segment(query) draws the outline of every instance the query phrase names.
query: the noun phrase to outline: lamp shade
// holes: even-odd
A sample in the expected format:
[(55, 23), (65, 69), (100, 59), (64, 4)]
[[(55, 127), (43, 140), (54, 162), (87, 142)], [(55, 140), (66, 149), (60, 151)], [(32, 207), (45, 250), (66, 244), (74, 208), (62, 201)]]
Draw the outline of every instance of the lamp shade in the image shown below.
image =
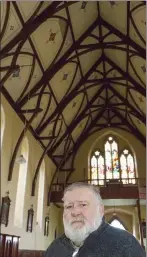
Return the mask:
[(26, 163), (26, 160), (23, 155), (21, 155), (17, 158), (16, 162), (19, 164), (23, 164)]

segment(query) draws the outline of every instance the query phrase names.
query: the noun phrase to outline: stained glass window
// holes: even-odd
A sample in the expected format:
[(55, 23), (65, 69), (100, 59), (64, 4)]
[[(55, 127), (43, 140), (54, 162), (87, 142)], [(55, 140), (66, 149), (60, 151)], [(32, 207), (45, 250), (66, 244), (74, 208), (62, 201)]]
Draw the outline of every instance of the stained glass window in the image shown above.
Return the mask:
[(93, 184), (98, 185), (104, 185), (105, 179), (107, 180), (116, 179), (121, 180), (123, 184), (129, 184), (127, 183), (135, 184), (136, 182), (134, 159), (131, 153), (128, 149), (123, 150), (119, 156), (118, 145), (118, 144), (112, 136), (109, 136), (105, 142), (103, 148), (103, 152), (96, 150), (93, 153), (91, 157), (91, 179)]
[(129, 151), (130, 150), (124, 149), (122, 153), (120, 158), (121, 174), (122, 180), (124, 184), (126, 184), (130, 183), (135, 184), (135, 174), (134, 161), (133, 157)]
[(105, 145), (105, 154), (106, 170), (106, 178), (111, 179), (118, 179), (120, 177), (119, 170), (119, 165), (118, 152), (118, 148), (117, 144), (112, 137), (109, 137)]
[[(98, 185), (96, 184), (103, 185), (104, 183), (104, 177), (105, 179), (104, 170), (104, 159), (102, 155), (99, 151), (95, 151), (91, 159), (91, 175), (92, 183), (96, 185)], [(99, 183), (98, 182), (99, 180)]]

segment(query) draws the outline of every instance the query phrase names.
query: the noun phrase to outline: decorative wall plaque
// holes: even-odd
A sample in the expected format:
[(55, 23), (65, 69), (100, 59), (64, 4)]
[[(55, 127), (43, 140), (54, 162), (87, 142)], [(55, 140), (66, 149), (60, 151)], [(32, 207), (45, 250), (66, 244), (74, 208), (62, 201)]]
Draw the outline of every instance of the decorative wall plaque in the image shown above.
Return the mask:
[(146, 221), (144, 219), (142, 222), (142, 228), (143, 234), (143, 238), (146, 238)]
[(46, 216), (45, 219), (44, 232), (44, 236), (48, 236), (49, 234), (49, 216)]
[(3, 225), (8, 226), (9, 217), (9, 213), (10, 205), (11, 201), (9, 197), (9, 192), (10, 191), (6, 192), (6, 196), (4, 197), (2, 197), (2, 202), (0, 214), (0, 224), (5, 224)]
[(27, 225), (27, 227), (26, 231), (28, 232), (32, 232), (33, 228), (33, 218), (34, 214), (33, 205), (31, 205), (31, 207), (28, 211)]

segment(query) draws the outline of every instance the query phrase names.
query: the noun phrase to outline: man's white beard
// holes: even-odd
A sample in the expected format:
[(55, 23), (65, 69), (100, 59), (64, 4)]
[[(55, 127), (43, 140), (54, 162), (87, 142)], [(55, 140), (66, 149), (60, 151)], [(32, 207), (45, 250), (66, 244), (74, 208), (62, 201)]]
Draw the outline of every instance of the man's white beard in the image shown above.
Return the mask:
[[(82, 228), (76, 228), (72, 227), (71, 222), (69, 223), (67, 223), (63, 216), (63, 221), (65, 234), (76, 246), (80, 246), (89, 235), (90, 234), (96, 230), (100, 225), (102, 221), (102, 217), (97, 213), (97, 215), (95, 217), (91, 226), (89, 224), (88, 225), (86, 220), (83, 221), (85, 222), (85, 223)], [(77, 220), (83, 220), (82, 218), (77, 218)], [(76, 218), (73, 218), (72, 222), (76, 220)]]

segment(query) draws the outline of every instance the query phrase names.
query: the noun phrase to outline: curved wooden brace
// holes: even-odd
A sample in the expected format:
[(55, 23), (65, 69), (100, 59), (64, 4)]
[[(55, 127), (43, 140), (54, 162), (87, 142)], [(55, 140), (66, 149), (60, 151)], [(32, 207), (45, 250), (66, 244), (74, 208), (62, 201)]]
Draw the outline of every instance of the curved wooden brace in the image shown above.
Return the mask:
[(19, 138), (16, 144), (11, 160), (9, 167), (8, 180), (9, 181), (13, 180), (12, 179), (13, 170), (16, 157), (18, 149), (19, 149), (20, 145), (21, 144), (24, 137), (31, 123), (36, 115), (36, 114), (35, 112), (29, 121), (26, 126), (21, 133)]
[(40, 167), (44, 158), (44, 156), (45, 156), (52, 141), (53, 140), (51, 140), (46, 148), (43, 152), (43, 154), (42, 154), (37, 166), (33, 180), (32, 185), (32, 187), (31, 196), (35, 196), (35, 190), (37, 178), (39, 173)]

